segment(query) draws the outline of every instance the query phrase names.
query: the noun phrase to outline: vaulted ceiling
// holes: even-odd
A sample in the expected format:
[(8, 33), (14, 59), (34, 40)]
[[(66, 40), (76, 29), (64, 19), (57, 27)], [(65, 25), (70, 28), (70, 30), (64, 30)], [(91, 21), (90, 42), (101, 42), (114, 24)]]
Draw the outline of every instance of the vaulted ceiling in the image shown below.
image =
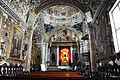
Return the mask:
[[(35, 8), (35, 13), (38, 14), (37, 21), (35, 21), (39, 23), (38, 26), (35, 31), (36, 36), (40, 37), (39, 38), (39, 40), (47, 38), (48, 41), (49, 39), (52, 35), (50, 34), (54, 34), (54, 33), (62, 28), (64, 29), (66, 28), (72, 30), (78, 33), (74, 33), (76, 34), (82, 35), (84, 34), (80, 34), (84, 32), (86, 34), (88, 33), (86, 33), (88, 29), (85, 28), (89, 27), (87, 25), (87, 17), (90, 17), (91, 19), (91, 11), (89, 3), (91, 1), (87, 0), (39, 0), (41, 1), (37, 0), (31, 0), (30, 4), (34, 6), (35, 5), (36, 5)], [(88, 13), (86, 12), (90, 12), (89, 14), (85, 15), (85, 13)], [(41, 38), (40, 36), (41, 33)], [(44, 38), (43, 36), (44, 34)], [(88, 15), (90, 16), (87, 16)]]
[[(90, 1), (88, 0), (42, 0), (40, 1), (36, 0), (32, 0), (31, 5), (36, 5), (35, 9), (35, 13), (38, 14), (37, 20), (39, 23), (39, 28), (36, 28), (36, 33), (39, 32), (37, 31), (41, 29), (44, 31), (39, 33), (39, 34), (44, 33), (48, 36), (49, 36), (54, 33), (54, 32), (59, 30), (61, 28), (65, 28), (73, 30), (79, 34), (84, 35), (80, 33), (86, 33), (88, 29), (85, 28), (89, 27), (87, 25), (87, 18), (91, 19), (92, 21), (91, 12), (92, 12), (90, 8), (90, 3), (89, 5)], [(86, 14), (87, 13), (89, 14)], [(42, 28), (41, 27), (42, 25)]]
[[(89, 10), (88, 6), (89, 0), (39, 0), (41, 1), (38, 0), (38, 3), (37, 0), (35, 4), (37, 5), (37, 6), (35, 10), (36, 14), (37, 13), (44, 8), (56, 5), (62, 5), (60, 4), (64, 5), (62, 4), (66, 5), (70, 5), (75, 6), (81, 9), (83, 9), (81, 10), (85, 12)], [(39, 3), (40, 1), (40, 5)], [(34, 3), (34, 0), (33, 1)]]
[[(102, 13), (103, 13), (110, 3), (114, 2), (116, 0), (2, 0), (9, 4), (10, 7), (13, 7), (13, 11), (16, 11), (21, 19), (28, 24), (28, 26), (36, 27), (35, 31), (36, 35), (42, 38), (42, 37), (44, 34), (49, 36), (54, 32), (60, 29), (61, 28), (65, 28), (73, 30), (79, 33), (86, 33), (87, 27), (86, 29), (87, 23), (91, 22), (94, 23), (97, 19), (97, 18), (101, 17)], [(16, 15), (12, 15), (15, 16), (16, 18)], [(41, 36), (39, 35), (42, 34)]]

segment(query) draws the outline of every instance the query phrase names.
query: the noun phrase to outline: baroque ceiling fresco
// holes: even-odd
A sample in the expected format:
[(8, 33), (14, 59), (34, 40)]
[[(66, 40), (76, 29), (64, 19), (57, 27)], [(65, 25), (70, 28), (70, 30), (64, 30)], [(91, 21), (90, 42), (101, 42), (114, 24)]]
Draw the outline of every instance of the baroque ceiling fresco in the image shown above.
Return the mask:
[[(45, 38), (48, 37), (48, 38), (53, 35), (50, 35), (61, 29), (68, 29), (72, 30), (77, 34), (83, 35), (83, 33), (88, 34), (86, 33), (87, 31), (87, 16), (89, 19), (89, 21), (92, 20), (89, 7), (88, 4), (89, 1), (88, 0), (84, 1), (86, 0), (61, 0), (63, 1), (55, 0), (50, 0), (42, 1), (42, 0), (39, 2), (40, 1), (36, 2), (38, 1), (33, 1), (33, 4), (38, 5), (35, 8), (35, 13), (37, 13), (36, 24), (38, 23), (38, 26), (43, 26), (41, 27), (37, 27), (35, 30), (36, 34), (44, 34), (41, 37), (45, 36)], [(85, 14), (86, 12), (87, 14), (87, 15)]]
[[(20, 21), (20, 24), (24, 24), (24, 27), (22, 28), (26, 29), (28, 27), (31, 27), (35, 29), (34, 31), (35, 35), (40, 39), (38, 40), (44, 40), (44, 38), (50, 38), (50, 35), (51, 37), (53, 33), (62, 28), (65, 29), (67, 28), (68, 29), (75, 31), (76, 34), (84, 35), (88, 34), (88, 23), (90, 22), (94, 23), (98, 17), (102, 14), (100, 11), (104, 12), (102, 10), (103, 6), (105, 9), (107, 5), (103, 5), (106, 3), (110, 3), (111, 1), (112, 0), (107, 1), (109, 0), (4, 0), (5, 3), (11, 7), (9, 8), (3, 7), (7, 5), (3, 4), (2, 7), (6, 8), (10, 14), (16, 18), (16, 20)], [(12, 9), (11, 12), (9, 9)], [(2, 4), (2, 1), (1, 2)], [(18, 18), (19, 17), (21, 18)], [(26, 26), (27, 24), (27, 27)]]

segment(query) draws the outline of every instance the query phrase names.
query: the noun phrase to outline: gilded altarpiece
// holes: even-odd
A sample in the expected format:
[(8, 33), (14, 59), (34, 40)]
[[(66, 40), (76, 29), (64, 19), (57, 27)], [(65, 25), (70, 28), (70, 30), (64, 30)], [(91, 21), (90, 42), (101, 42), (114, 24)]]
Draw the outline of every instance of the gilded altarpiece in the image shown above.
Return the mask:
[(2, 58), (3, 56), (5, 60), (13, 64), (20, 62), (19, 63), (23, 62), (23, 60), (21, 60), (22, 56), (22, 52), (23, 48), (22, 50), (23, 42), (24, 32), (21, 27), (22, 25), (20, 27), (20, 22), (16, 22), (13, 18), (3, 11), (0, 10), (0, 55)]
[(10, 57), (16, 58), (20, 58), (20, 54), (22, 53), (21, 47), (22, 49), (22, 43), (23, 33), (18, 29), (14, 27), (13, 32), (12, 44), (11, 48)]

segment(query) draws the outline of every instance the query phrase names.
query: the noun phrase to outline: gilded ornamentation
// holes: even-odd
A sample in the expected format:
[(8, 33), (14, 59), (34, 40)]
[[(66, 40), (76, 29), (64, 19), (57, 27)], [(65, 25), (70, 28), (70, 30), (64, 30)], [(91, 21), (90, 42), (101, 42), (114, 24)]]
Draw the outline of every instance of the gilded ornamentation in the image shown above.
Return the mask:
[(69, 49), (63, 48), (65, 49), (61, 49), (60, 54), (61, 52), (61, 58), (62, 62), (68, 62), (69, 60)]

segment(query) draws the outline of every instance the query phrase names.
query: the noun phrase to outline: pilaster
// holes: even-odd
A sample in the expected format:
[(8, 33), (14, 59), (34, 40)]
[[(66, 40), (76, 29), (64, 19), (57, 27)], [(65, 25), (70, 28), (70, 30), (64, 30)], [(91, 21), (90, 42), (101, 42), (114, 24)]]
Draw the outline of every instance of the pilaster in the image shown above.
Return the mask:
[(31, 55), (32, 43), (33, 30), (34, 31), (31, 27), (30, 29), (29, 27), (27, 36), (28, 40), (28, 44), (26, 53), (25, 66), (24, 64), (25, 71), (30, 71), (30, 67)]

